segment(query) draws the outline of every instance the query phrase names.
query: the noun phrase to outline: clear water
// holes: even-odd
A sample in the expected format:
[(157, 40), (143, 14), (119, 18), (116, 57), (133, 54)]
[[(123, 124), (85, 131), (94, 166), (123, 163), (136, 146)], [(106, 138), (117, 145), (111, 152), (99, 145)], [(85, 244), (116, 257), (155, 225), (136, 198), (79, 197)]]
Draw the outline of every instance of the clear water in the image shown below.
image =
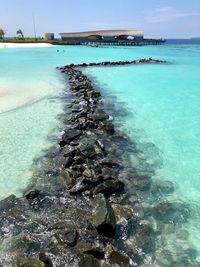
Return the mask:
[[(156, 46), (125, 48), (105, 48), (71, 47), (55, 47), (38, 49), (20, 49), (0, 50), (0, 194), (1, 198), (11, 193), (20, 194), (20, 190), (24, 188), (31, 176), (31, 165), (35, 157), (41, 155), (43, 149), (47, 147), (51, 142), (48, 138), (49, 134), (58, 133), (59, 123), (57, 117), (63, 110), (63, 104), (60, 98), (65, 84), (55, 67), (71, 63), (93, 62), (113, 60), (111, 61), (153, 57), (152, 58), (166, 59), (172, 63), (167, 65), (145, 65), (124, 67), (102, 68), (95, 68), (87, 69), (86, 73), (93, 76), (105, 92), (114, 95), (117, 101), (130, 111), (130, 115), (126, 119), (122, 127), (130, 136), (140, 144), (148, 142), (155, 144), (159, 152), (162, 163), (156, 170), (156, 176), (172, 180), (176, 185), (176, 190), (173, 199), (181, 199), (190, 203), (193, 208), (193, 216), (186, 227), (190, 231), (192, 242), (200, 250), (200, 224), (199, 220), (200, 214), (200, 144), (199, 140), (200, 132), (200, 80), (199, 76), (200, 70), (200, 45), (166, 45), (164, 46)], [(149, 160), (153, 162), (156, 155), (149, 155)]]
[[(132, 139), (137, 141), (138, 144), (153, 143), (157, 148), (159, 152), (160, 160), (162, 164), (156, 168), (156, 177), (173, 181), (176, 185), (176, 191), (170, 198), (174, 200), (182, 200), (190, 203), (192, 210), (192, 216), (189, 223), (184, 227), (189, 230), (192, 243), (200, 250), (200, 223), (199, 219), (200, 211), (200, 145), (199, 141), (200, 133), (200, 80), (199, 76), (200, 70), (200, 45), (184, 46), (167, 46), (147, 48), (143, 48), (143, 52), (148, 53), (155, 58), (163, 57), (173, 63), (166, 65), (145, 65), (124, 67), (89, 69), (85, 72), (94, 77), (99, 86), (107, 93), (113, 95), (119, 103), (130, 111), (129, 115), (121, 128), (126, 131)], [(148, 160), (153, 164), (157, 159), (157, 155), (151, 153)]]

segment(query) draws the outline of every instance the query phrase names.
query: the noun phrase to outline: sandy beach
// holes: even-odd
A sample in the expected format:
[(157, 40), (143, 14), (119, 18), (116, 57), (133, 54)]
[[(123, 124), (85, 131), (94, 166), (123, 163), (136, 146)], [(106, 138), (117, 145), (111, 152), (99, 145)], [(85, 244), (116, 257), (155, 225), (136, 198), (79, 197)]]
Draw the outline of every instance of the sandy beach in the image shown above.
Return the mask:
[(48, 47), (52, 45), (48, 43), (9, 43), (3, 42), (1, 43), (0, 41), (0, 49), (3, 48), (33, 48)]

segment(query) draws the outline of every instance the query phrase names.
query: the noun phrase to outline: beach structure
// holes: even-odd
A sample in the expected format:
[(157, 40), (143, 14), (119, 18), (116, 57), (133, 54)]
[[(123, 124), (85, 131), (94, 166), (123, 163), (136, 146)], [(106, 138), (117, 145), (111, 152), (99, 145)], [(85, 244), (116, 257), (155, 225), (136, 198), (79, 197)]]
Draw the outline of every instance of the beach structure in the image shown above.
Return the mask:
[(50, 41), (51, 41), (55, 39), (54, 34), (55, 33), (45, 33), (45, 38)]
[(68, 44), (87, 45), (139, 45), (160, 44), (164, 42), (163, 40), (159, 39), (145, 39), (144, 36), (144, 31), (142, 30), (101, 30), (97, 31), (76, 32), (70, 33), (60, 33), (61, 38), (62, 42), (64, 42)]

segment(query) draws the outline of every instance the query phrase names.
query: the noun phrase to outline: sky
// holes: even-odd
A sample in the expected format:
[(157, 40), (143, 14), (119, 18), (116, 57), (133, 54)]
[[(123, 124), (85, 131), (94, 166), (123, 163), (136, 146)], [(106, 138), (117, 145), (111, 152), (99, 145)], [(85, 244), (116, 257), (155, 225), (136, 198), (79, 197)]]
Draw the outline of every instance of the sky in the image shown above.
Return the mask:
[(25, 36), (34, 36), (33, 15), (34, 13), (36, 28), (36, 35), (43, 37), (45, 32), (53, 32), (57, 37), (59, 32), (68, 32), (94, 30), (115, 29), (145, 30), (145, 37), (160, 38), (181, 38), (200, 37), (200, 0), (0, 0), (0, 6), (1, 10), (0, 17), (0, 27), (6, 30), (6, 36), (16, 36), (16, 30), (21, 29)]

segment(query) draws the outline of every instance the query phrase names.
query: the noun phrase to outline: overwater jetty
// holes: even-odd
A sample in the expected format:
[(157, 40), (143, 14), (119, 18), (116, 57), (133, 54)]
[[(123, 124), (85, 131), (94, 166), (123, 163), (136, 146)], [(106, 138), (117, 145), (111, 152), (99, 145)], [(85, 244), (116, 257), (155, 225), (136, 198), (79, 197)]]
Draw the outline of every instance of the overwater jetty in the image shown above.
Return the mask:
[[(32, 182), (24, 192), (24, 197), (18, 198), (13, 195), (0, 202), (0, 241), (9, 239), (9, 244), (0, 255), (0, 265), (7, 267), (11, 266), (66, 267), (98, 267), (102, 266), (125, 267), (137, 266), (148, 267), (152, 265), (168, 267), (175, 266), (195, 267), (199, 266), (195, 255), (195, 250), (191, 250), (191, 255), (187, 253), (190, 247), (187, 241), (180, 236), (176, 238), (184, 245), (179, 247), (177, 254), (172, 245), (166, 243), (163, 247), (161, 238), (165, 234), (166, 226), (186, 223), (189, 217), (189, 208), (185, 203), (173, 202), (168, 202), (165, 197), (174, 191), (174, 187), (171, 182), (162, 180), (153, 180), (148, 169), (138, 170), (130, 160), (130, 153), (138, 154), (137, 147), (135, 143), (129, 139), (127, 135), (118, 131), (113, 122), (113, 118), (116, 111), (120, 115), (123, 110), (107, 103), (88, 77), (83, 72), (83, 67), (96, 66), (117, 66), (135, 64), (165, 64), (165, 61), (150, 59), (142, 59), (137, 61), (72, 64), (58, 68), (66, 78), (67, 86), (64, 98), (66, 103), (66, 113), (62, 116), (63, 127), (57, 146), (50, 148), (39, 162), (40, 168), (35, 172)], [(153, 202), (152, 195), (155, 199), (159, 199), (159, 203)], [(169, 256), (172, 248), (173, 257)], [(150, 198), (152, 203), (147, 204)], [(168, 231), (172, 231), (172, 226)]]
[(150, 39), (144, 38), (144, 31), (140, 30), (102, 30), (98, 31), (88, 31), (84, 32), (64, 33), (60, 33), (61, 39), (62, 40), (54, 40), (54, 34), (52, 33), (46, 33), (46, 39), (53, 43), (51, 44), (70, 45), (87, 45), (95, 47), (96, 46), (131, 46), (154, 45), (160, 45), (165, 43), (165, 40), (161, 39)]

